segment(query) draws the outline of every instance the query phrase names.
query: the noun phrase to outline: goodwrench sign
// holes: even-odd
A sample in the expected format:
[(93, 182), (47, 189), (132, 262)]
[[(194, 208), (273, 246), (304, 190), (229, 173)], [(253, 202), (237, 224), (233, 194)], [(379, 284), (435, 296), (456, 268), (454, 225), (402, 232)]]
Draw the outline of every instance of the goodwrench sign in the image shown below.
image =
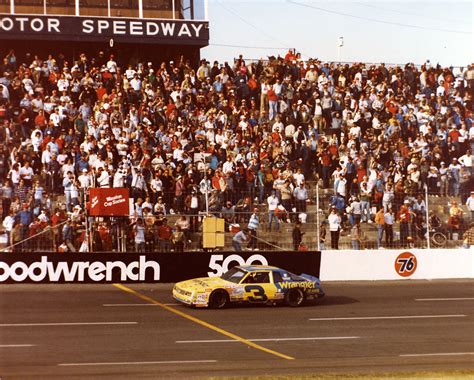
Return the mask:
[(1, 253), (0, 258), (0, 284), (41, 283), (103, 283), (120, 282), (129, 283), (140, 282), (151, 283), (160, 282), (171, 283), (194, 278), (219, 276), (236, 265), (272, 265), (283, 268), (295, 274), (305, 273), (319, 277), (321, 252), (261, 252), (257, 254), (244, 252), (224, 252), (214, 253), (208, 252), (162, 253), (158, 252), (136, 253), (84, 253), (70, 252), (66, 253), (24, 252)]

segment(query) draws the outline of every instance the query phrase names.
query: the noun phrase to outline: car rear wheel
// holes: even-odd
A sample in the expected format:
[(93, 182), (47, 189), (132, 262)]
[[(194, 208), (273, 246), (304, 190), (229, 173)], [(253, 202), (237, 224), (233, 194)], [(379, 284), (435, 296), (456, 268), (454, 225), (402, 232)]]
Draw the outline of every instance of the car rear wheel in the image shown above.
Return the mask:
[(305, 301), (305, 297), (304, 292), (300, 289), (296, 288), (291, 290), (287, 293), (285, 297), (285, 301), (288, 306), (295, 307), (301, 306), (304, 302)]
[(217, 290), (212, 293), (211, 294), (209, 300), (209, 307), (215, 309), (219, 309), (223, 308), (228, 305), (229, 301), (229, 297), (227, 292), (223, 290)]

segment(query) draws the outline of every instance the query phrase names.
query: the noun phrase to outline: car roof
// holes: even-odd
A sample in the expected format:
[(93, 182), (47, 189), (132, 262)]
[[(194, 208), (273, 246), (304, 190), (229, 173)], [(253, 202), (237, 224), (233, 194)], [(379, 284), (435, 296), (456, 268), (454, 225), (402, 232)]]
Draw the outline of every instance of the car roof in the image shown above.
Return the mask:
[(277, 267), (273, 266), (263, 265), (243, 265), (237, 267), (248, 272), (263, 270), (280, 271), (281, 269)]

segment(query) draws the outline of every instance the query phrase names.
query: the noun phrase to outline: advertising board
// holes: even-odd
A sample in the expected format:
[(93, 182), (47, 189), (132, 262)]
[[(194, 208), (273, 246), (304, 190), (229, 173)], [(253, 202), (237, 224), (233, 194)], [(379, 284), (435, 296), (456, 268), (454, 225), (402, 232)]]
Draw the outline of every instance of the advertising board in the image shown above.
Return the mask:
[(432, 250), (410, 249), (402, 250), (373, 250), (351, 251), (346, 250), (332, 251), (323, 251), (321, 261), (321, 281), (349, 281), (382, 280), (427, 279), (441, 279), (474, 278), (474, 255), (472, 250), (466, 249), (442, 249)]
[(118, 282), (125, 283), (142, 282), (153, 283), (158, 282), (171, 283), (193, 278), (219, 276), (235, 265), (271, 265), (280, 267), (296, 274), (305, 273), (319, 277), (321, 256), (319, 252), (306, 252), (302, 253), (288, 252), (263, 252), (256, 254), (252, 252), (219, 252), (215, 253), (207, 252), (194, 252), (192, 253), (42, 253), (10, 253), (2, 255), (0, 259), (0, 284), (29, 283), (111, 283)]
[(92, 216), (129, 216), (129, 189), (125, 188), (90, 188), (90, 203), (89, 214)]

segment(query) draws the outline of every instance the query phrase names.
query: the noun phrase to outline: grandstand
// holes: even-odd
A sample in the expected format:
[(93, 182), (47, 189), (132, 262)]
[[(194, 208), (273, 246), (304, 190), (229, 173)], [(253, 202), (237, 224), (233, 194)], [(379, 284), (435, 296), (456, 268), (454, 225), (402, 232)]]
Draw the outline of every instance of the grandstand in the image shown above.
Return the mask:
[[(226, 219), (226, 247), (230, 249), (235, 230), (247, 227), (252, 214), (257, 215), (257, 250), (292, 250), (294, 222), (302, 220), (304, 235), (301, 249), (444, 247), (468, 246), (472, 243), (474, 214), (472, 97), (474, 67), (454, 69), (427, 64), (398, 66), (330, 63), (313, 60), (301, 61), (293, 51), (265, 62), (251, 62), (240, 56), (232, 65), (184, 58), (178, 45), (161, 58), (122, 62), (115, 58), (115, 44), (106, 54), (76, 51), (79, 61), (67, 55), (17, 53), (17, 49), (6, 52), (0, 71), (1, 94), (0, 109), (0, 170), (4, 243), (8, 250), (47, 251), (86, 249), (96, 251), (125, 250), (163, 251), (202, 249), (202, 218), (208, 214)], [(131, 212), (126, 218), (87, 217), (89, 189), (130, 188)]]

